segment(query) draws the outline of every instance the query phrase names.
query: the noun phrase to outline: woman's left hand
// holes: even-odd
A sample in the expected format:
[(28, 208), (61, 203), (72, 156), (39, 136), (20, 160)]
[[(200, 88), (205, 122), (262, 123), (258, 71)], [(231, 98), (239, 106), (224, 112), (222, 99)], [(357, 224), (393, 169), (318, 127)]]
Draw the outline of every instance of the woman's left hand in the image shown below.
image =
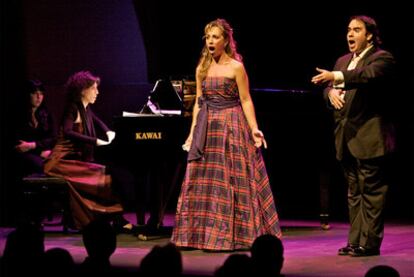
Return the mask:
[(254, 129), (253, 131), (252, 129), (252, 133), (255, 144), (255, 147), (260, 148), (263, 144), (263, 146), (266, 150), (267, 146), (267, 143), (262, 132), (258, 129)]

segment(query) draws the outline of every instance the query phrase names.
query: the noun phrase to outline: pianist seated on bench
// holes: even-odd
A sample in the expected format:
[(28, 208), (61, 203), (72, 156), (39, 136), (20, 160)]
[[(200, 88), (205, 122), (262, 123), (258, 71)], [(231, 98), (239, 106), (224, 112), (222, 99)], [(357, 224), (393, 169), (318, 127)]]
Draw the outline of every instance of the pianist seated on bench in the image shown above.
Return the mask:
[[(115, 228), (121, 232), (135, 234), (137, 228), (123, 217), (124, 207), (122, 200), (122, 189), (119, 185), (117, 176), (108, 174), (109, 170), (105, 165), (96, 162), (94, 152), (96, 147), (110, 144), (115, 136), (115, 132), (111, 131), (104, 122), (97, 117), (90, 107), (96, 100), (99, 93), (98, 88), (101, 79), (93, 75), (88, 71), (81, 71), (72, 75), (66, 83), (67, 101), (63, 115), (56, 145), (44, 168), (46, 174), (57, 177), (61, 177), (68, 180), (70, 204), (74, 227), (81, 229), (96, 218), (106, 218), (112, 221)], [(96, 134), (99, 127), (108, 137), (99, 139)]]

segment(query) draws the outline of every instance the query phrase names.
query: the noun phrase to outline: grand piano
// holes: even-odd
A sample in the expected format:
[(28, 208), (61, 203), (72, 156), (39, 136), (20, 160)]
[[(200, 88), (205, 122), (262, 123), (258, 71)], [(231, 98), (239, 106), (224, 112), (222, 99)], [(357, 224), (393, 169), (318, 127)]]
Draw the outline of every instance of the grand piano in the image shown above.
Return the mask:
[[(190, 118), (181, 116), (160, 116), (156, 115), (152, 116), (144, 115), (146, 116), (126, 117), (114, 117), (114, 128), (117, 134), (113, 144), (114, 149), (118, 149), (120, 151), (115, 151), (114, 156), (118, 163), (133, 173), (137, 181), (136, 185), (138, 214), (138, 224), (143, 225), (146, 223), (153, 226), (158, 226), (162, 225), (163, 216), (169, 202), (173, 200), (172, 196), (178, 191), (184, 170), (186, 159), (186, 154), (181, 147), (185, 140), (191, 123)], [(145, 212), (150, 211), (150, 218), (145, 223)]]
[[(112, 158), (118, 164), (132, 172), (135, 177), (136, 182), (135, 186), (137, 215), (138, 215), (137, 224), (146, 225), (157, 228), (162, 225), (164, 213), (169, 204), (175, 208), (176, 196), (179, 191), (185, 169), (187, 153), (182, 150), (182, 145), (186, 140), (191, 123), (191, 116), (182, 105), (189, 99), (184, 100), (178, 93), (183, 88), (175, 89), (170, 81), (159, 80), (155, 85), (147, 102), (139, 113), (132, 113), (124, 112), (123, 116), (114, 117), (113, 121), (116, 134), (112, 147)], [(147, 211), (150, 215), (149, 219), (144, 219)]]

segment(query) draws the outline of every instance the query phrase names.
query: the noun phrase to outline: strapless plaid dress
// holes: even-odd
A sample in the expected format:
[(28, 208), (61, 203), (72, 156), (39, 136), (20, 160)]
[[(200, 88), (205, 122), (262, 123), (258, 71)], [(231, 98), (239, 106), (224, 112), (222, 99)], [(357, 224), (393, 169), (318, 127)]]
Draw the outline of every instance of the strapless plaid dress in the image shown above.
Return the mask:
[[(201, 159), (188, 162), (176, 210), (175, 225), (171, 239), (177, 246), (220, 251), (243, 249), (250, 248), (255, 238), (263, 234), (272, 234), (280, 237), (281, 233), (278, 216), (271, 188), (263, 159), (260, 150), (255, 147), (248, 124), (240, 104), (229, 108), (208, 110), (207, 133), (203, 156)], [(207, 77), (202, 84), (203, 97), (207, 99), (220, 99), (224, 100), (239, 97), (238, 87), (235, 80), (224, 77)]]

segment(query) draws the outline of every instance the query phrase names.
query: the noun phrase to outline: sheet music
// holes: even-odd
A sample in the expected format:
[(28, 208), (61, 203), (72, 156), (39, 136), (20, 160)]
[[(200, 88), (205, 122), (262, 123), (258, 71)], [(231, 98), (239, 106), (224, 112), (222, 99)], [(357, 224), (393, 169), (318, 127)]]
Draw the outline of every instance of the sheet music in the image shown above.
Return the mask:
[(160, 109), (150, 100), (148, 100), (147, 105), (154, 114), (169, 115), (181, 115), (181, 110), (168, 110)]
[(151, 114), (137, 113), (133, 112), (123, 111), (122, 114), (123, 117), (160, 117), (164, 115), (162, 114)]

